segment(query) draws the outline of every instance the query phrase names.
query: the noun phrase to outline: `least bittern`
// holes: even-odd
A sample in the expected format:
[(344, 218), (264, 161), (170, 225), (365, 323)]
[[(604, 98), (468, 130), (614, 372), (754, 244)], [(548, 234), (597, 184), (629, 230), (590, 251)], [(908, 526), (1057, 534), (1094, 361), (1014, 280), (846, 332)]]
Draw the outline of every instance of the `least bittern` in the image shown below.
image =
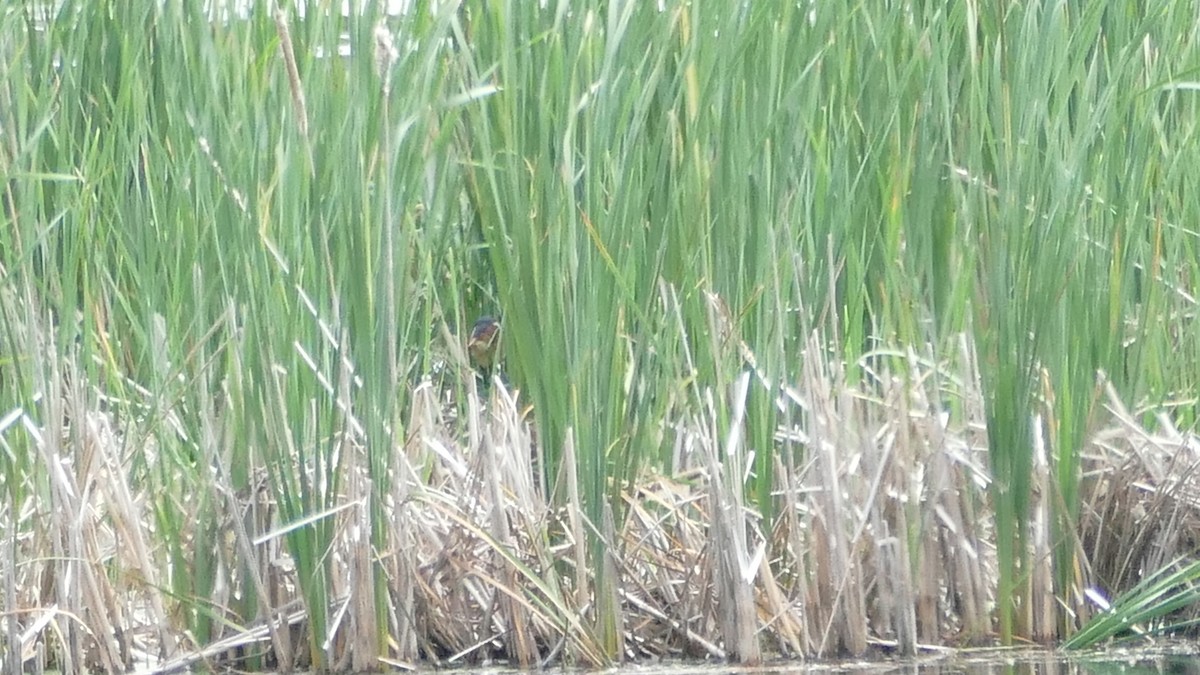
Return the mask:
[(481, 370), (486, 371), (491, 370), (498, 360), (501, 338), (501, 325), (499, 319), (489, 316), (481, 316), (474, 324), (467, 342), (467, 348), (471, 363)]

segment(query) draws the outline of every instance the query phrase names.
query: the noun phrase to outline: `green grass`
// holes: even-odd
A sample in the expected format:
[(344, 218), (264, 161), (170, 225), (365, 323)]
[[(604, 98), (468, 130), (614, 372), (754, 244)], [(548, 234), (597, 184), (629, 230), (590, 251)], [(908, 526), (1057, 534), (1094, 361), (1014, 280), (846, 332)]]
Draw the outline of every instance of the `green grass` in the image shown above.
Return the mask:
[[(857, 415), (854, 401), (887, 401), (919, 417), (949, 412), (949, 432), (986, 421), (986, 495), (955, 465), (997, 572), (988, 609), (999, 641), (1065, 639), (1080, 627), (1080, 599), (1064, 599), (1047, 624), (1035, 618), (1039, 545), (1049, 543), (1055, 598), (1078, 597), (1086, 442), (1106, 421), (1099, 374), (1127, 401), (1192, 428), (1200, 365), (1195, 303), (1197, 267), (1197, 38), (1189, 5), (861, 3), (576, 3), (474, 2), (388, 17), (373, 2), (355, 17), (321, 11), (212, 20), (187, 3), (67, 2), (45, 21), (34, 4), (0, 15), (0, 173), (5, 178), (0, 233), (0, 401), (61, 443), (78, 481), (93, 475), (84, 410), (113, 425), (119, 481), (144, 500), (136, 514), (174, 632), (203, 646), (236, 628), (283, 616), (283, 596), (298, 598), (307, 627), (297, 636), (271, 635), (272, 653), (245, 653), (249, 667), (372, 668), (376, 658), (446, 658), (431, 643), (395, 637), (421, 619), (396, 570), (419, 576), (431, 561), (402, 562), (424, 522), (413, 511), (453, 485), (432, 445), (423, 386), (435, 391), (439, 439), (473, 458), (481, 408), (459, 342), (477, 314), (503, 315), (505, 372), (537, 431), (539, 483), (550, 507), (580, 502), (579, 526), (539, 523), (530, 559), (518, 560), (497, 524), (471, 515), (472, 492), (453, 494), (464, 530), (502, 552), (514, 575), (495, 582), (538, 612), (530, 625), (573, 635), (570, 657), (594, 663), (623, 658), (631, 572), (606, 557), (638, 550), (606, 529), (626, 530), (639, 481), (713, 466), (726, 483), (711, 499), (729, 499), (762, 543), (781, 583), (838, 617), (852, 602), (822, 594), (820, 545), (787, 538), (798, 519), (814, 518), (850, 542), (863, 528), (791, 502), (781, 485), (824, 486), (806, 467), (825, 461), (883, 515), (896, 513), (852, 474), (858, 452), (904, 425)], [(5, 428), (0, 478), (13, 528), (52, 567), (57, 530), (18, 512), (86, 512), (86, 494), (65, 506), (51, 450), (19, 423)], [(935, 498), (912, 482), (938, 447), (880, 455), (879, 480), (916, 493), (900, 532), (915, 548), (902, 558), (915, 579), (936, 563), (918, 545), (937, 528), (920, 502)], [(838, 421), (781, 394), (790, 387), (810, 398), (826, 376)], [(780, 430), (823, 427), (845, 446), (784, 440)], [(51, 605), (29, 581), (8, 611)], [(76, 551), (119, 579), (126, 563)], [(290, 560), (282, 591), (269, 564), (282, 551)], [(1051, 522), (1047, 543), (1029, 531), (1041, 508)], [(1034, 445), (1043, 438), (1050, 481), (1042, 485)], [(579, 553), (567, 563), (546, 552), (561, 544)], [(825, 651), (825, 637), (809, 638), (799, 651)], [(743, 371), (754, 373), (744, 398), (734, 387)], [(806, 575), (779, 561), (808, 558)], [(541, 572), (569, 581), (529, 584)], [(377, 26), (394, 42), (386, 57)]]

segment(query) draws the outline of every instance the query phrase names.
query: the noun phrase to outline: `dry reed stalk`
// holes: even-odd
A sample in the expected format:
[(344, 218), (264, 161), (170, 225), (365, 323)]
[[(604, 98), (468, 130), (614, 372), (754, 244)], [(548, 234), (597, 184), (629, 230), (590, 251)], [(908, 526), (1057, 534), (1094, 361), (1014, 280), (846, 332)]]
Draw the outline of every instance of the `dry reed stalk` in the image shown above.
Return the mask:
[(388, 572), (389, 602), (393, 658), (389, 660), (393, 665), (415, 663), (420, 655), (420, 625), (417, 617), (416, 588), (419, 583), (415, 528), (411, 524), (412, 515), (408, 497), (409, 487), (407, 481), (395, 481), (395, 507), (389, 540), (392, 545), (392, 553), (381, 562)]
[(731, 391), (731, 421), (725, 444), (718, 444), (717, 411), (710, 392), (706, 392), (707, 417), (706, 421), (705, 452), (708, 463), (708, 478), (712, 520), (709, 530), (718, 624), (726, 649), (734, 659), (742, 663), (755, 664), (761, 661), (761, 653), (756, 637), (756, 614), (750, 587), (754, 574), (753, 568), (748, 579), (745, 568), (751, 556), (747, 548), (744, 514), (740, 436), (749, 376), (743, 372)]
[[(7, 492), (3, 502), (0, 506), (0, 543), (3, 547), (4, 564), (0, 570), (0, 582), (4, 587), (4, 602), (0, 609), (0, 615), (7, 617), (5, 624), (6, 649), (3, 664), (3, 672), (7, 675), (20, 675), (23, 669), (24, 654), (25, 650), (21, 640), (17, 615), (16, 571), (17, 565), (17, 536), (16, 511), (13, 505), (12, 492)], [(1, 434), (5, 429), (0, 429)]]
[[(339, 525), (335, 540), (344, 563), (344, 574), (333, 574), (331, 597), (341, 604), (324, 640), (325, 651), (334, 654), (334, 669), (364, 672), (377, 668), (381, 654), (378, 636), (378, 616), (375, 611), (375, 557), (373, 549), (371, 511), (374, 489), (365, 439), (356, 432), (364, 426), (353, 414), (352, 391), (354, 380), (354, 368), (349, 361), (339, 358), (336, 383), (336, 429), (332, 446), (333, 463), (341, 459), (341, 470), (345, 477), (345, 490), (337, 501), (354, 507), (342, 510), (338, 517)], [(343, 332), (338, 353), (350, 354), (349, 337)], [(345, 620), (345, 631), (339, 630)]]
[(1033, 458), (1029, 532), (1029, 559), (1031, 568), (1028, 572), (1029, 584), (1029, 634), (1036, 642), (1049, 643), (1057, 637), (1053, 569), (1052, 520), (1051, 485), (1052, 481), (1046, 445), (1045, 419), (1036, 414), (1031, 424), (1033, 431)]
[[(167, 586), (160, 580), (159, 562), (153, 559), (144, 527), (147, 518), (135, 503), (128, 475), (122, 468), (120, 454), (122, 444), (113, 431), (107, 417), (91, 410), (78, 410), (76, 419), (83, 423), (81, 443), (85, 452), (94, 454), (100, 463), (94, 466), (90, 460), (84, 464), (95, 467), (97, 474), (92, 481), (101, 491), (108, 515), (111, 520), (118, 549), (126, 560), (128, 569), (135, 572), (131, 577), (143, 580), (142, 593), (147, 605), (148, 619), (155, 628), (160, 652), (159, 657), (165, 659), (173, 658), (178, 648), (176, 636), (168, 629), (170, 625), (162, 589)], [(119, 616), (121, 604), (111, 589), (108, 604)]]
[[(502, 470), (502, 466), (518, 461), (508, 453), (503, 440), (503, 430), (498, 440), (495, 425), (490, 424), (483, 430), (480, 451), (483, 455), (486, 471), (488, 486), (491, 490), (490, 518), (491, 534), (497, 545), (510, 549), (515, 554), (517, 550), (517, 541), (511, 529), (506, 507), (508, 503), (505, 493), (513, 486), (510, 473)], [(516, 597), (516, 592), (500, 596), (501, 611), (498, 620), (500, 633), (506, 633), (505, 643), (508, 647), (508, 655), (523, 668), (530, 668), (537, 660), (536, 648), (531, 633), (531, 618)], [(499, 573), (499, 583), (513, 590), (519, 587), (518, 571), (510, 565), (506, 565), (498, 550), (494, 559), (494, 564)], [(519, 504), (527, 509), (531, 504)]]
[(617, 541), (615, 522), (611, 504), (607, 502), (603, 505), (603, 518), (601, 532), (605, 545), (601, 563), (603, 570), (601, 577), (604, 581), (604, 587), (596, 589), (598, 597), (602, 592), (603, 603), (597, 603), (606, 608), (607, 616), (598, 617), (604, 628), (612, 631), (613, 648), (609, 654), (613, 659), (619, 661), (624, 659), (626, 653), (625, 618), (620, 594), (621, 580), (616, 559), (617, 553), (614, 549)]
[[(955, 579), (962, 575), (960, 560), (954, 553), (957, 549), (946, 540), (962, 529), (963, 525), (958, 498), (962, 487), (952, 482), (945, 430), (949, 416), (941, 412), (940, 391), (935, 389), (933, 398), (927, 395), (925, 387), (912, 387), (910, 391), (916, 400), (913, 405), (912, 438), (905, 443), (911, 448), (910, 457), (918, 453), (913, 445), (920, 445), (925, 453), (920, 484), (910, 496), (914, 503), (922, 505), (917, 521), (918, 533), (915, 578), (915, 614), (918, 642), (931, 644), (939, 640), (942, 617), (952, 613), (941, 601), (943, 584), (947, 589), (956, 589)], [(911, 372), (919, 372), (920, 362), (910, 349), (907, 356)], [(931, 373), (934, 387), (940, 384), (940, 373), (936, 364)]]
[[(371, 538), (371, 511), (368, 505), (374, 486), (366, 472), (365, 457), (361, 457), (357, 466), (347, 467), (347, 499), (359, 506), (342, 514), (348, 521), (343, 528), (347, 558), (346, 588), (349, 606), (349, 668), (356, 672), (366, 672), (377, 668), (382, 654), (378, 641), (379, 630), (374, 601), (374, 556)], [(360, 448), (348, 454), (360, 456), (366, 448)]]
[[(583, 507), (580, 495), (578, 470), (573, 429), (568, 429), (564, 439), (558, 485), (565, 485), (567, 492), (567, 521), (570, 538), (569, 548), (574, 572), (574, 607), (586, 607), (588, 603), (588, 590), (590, 586), (587, 571), (586, 535), (583, 529), (581, 514)], [(577, 653), (576, 657), (583, 656)]]
[(805, 654), (799, 623), (771, 567), (770, 561), (765, 555), (759, 558), (758, 579), (763, 593), (758, 602), (762, 619), (762, 629), (774, 632), (778, 644), (778, 651), (782, 656), (795, 659), (803, 658)]
[(851, 458), (839, 456), (839, 452), (858, 446), (843, 414), (851, 411), (851, 403), (842, 386), (843, 379), (839, 365), (822, 358), (824, 352), (817, 334), (813, 333), (808, 340), (803, 361), (803, 385), (809, 394), (810, 417), (808, 434), (816, 451), (817, 465), (822, 485), (814, 500), (814, 520), (820, 522), (823, 536), (827, 538), (828, 558), (818, 572), (824, 580), (823, 597), (829, 614), (820, 630), (821, 638), (818, 655), (842, 651), (855, 655), (862, 655), (867, 650), (865, 605), (862, 597), (860, 571), (852, 552), (852, 543), (845, 528), (856, 520), (844, 502), (842, 462)]
[[(57, 623), (62, 642), (61, 656), (65, 670), (101, 668), (113, 672), (128, 667), (119, 645), (115, 642), (117, 634), (108, 600), (111, 596), (106, 575), (97, 569), (102, 555), (98, 545), (97, 516), (90, 503), (95, 475), (80, 474), (81, 435), (74, 423), (86, 408), (79, 402), (77, 392), (64, 387), (64, 379), (72, 376), (69, 359), (61, 361), (54, 356), (58, 352), (48, 340), (38, 352), (40, 371), (47, 387), (43, 402), (44, 431), (39, 434), (37, 445), (43, 462), (49, 470), (51, 516), (47, 519), (56, 557), (53, 568), (56, 603), (61, 611)], [(64, 435), (69, 445), (63, 445)]]
[(292, 41), (286, 12), (282, 8), (275, 10), (274, 19), (280, 40), (280, 48), (286, 71), (298, 128), (301, 136), (307, 140), (309, 128), (306, 101), (295, 58), (295, 52)]
[[(862, 422), (864, 468), (869, 475), (877, 475), (879, 479), (869, 498), (869, 516), (875, 540), (875, 550), (881, 564), (876, 574), (878, 601), (876, 619), (890, 618), (885, 632), (895, 634), (899, 653), (906, 656), (915, 655), (917, 650), (916, 603), (908, 542), (908, 498), (913, 492), (920, 493), (911, 483), (919, 483), (924, 458), (916, 455), (910, 433), (909, 389), (885, 372), (879, 378), (886, 382), (883, 406), (896, 412), (893, 417)], [(913, 474), (911, 480), (907, 478), (909, 471)], [(868, 435), (872, 428), (879, 429)]]
[[(38, 618), (31, 621), (22, 616), (18, 588), (24, 586), (22, 576), (18, 569), (18, 556), (22, 548), (18, 540), (22, 525), (18, 506), (14, 501), (14, 490), (5, 490), (3, 499), (0, 503), (0, 544), (3, 548), (0, 558), (0, 583), (3, 587), (3, 600), (0, 606), (0, 615), (3, 619), (6, 648), (2, 665), (5, 675), (18, 675), (24, 671), (24, 665), (32, 656), (33, 638), (39, 635), (41, 631), (22, 630), (22, 625), (37, 624)], [(10, 458), (15, 458), (14, 448), (8, 442), (9, 430), (20, 430), (19, 423), (28, 423), (25, 411), (19, 406), (5, 411), (0, 416), (0, 452)], [(14, 318), (9, 313), (14, 305), (5, 304), (0, 309), (0, 316), (11, 328)], [(0, 299), (4, 304), (12, 300), (9, 294), (0, 289)], [(41, 615), (48, 624), (50, 614), (44, 611)], [(28, 635), (30, 639), (25, 639), (22, 633)]]
[(791, 584), (792, 604), (802, 655), (814, 653), (816, 643), (811, 629), (817, 624), (811, 621), (813, 597), (808, 591), (807, 581), (810, 577), (807, 553), (803, 538), (804, 529), (799, 484), (800, 473), (796, 471), (792, 452), (786, 452), (786, 463), (776, 457), (776, 479), (781, 482), (785, 508), (781, 519), (787, 532), (786, 545), (783, 550), (785, 569), (788, 563), (794, 568), (791, 572)]
[(965, 426), (957, 429), (944, 443), (947, 452), (942, 456), (950, 461), (947, 472), (949, 493), (943, 504), (947, 515), (943, 527), (951, 535), (946, 541), (946, 550), (956, 572), (952, 589), (961, 608), (956, 611), (964, 637), (969, 644), (983, 642), (991, 635), (991, 607), (994, 601), (996, 570), (993, 547), (986, 545), (990, 532), (980, 509), (982, 494), (990, 478), (987, 469), (978, 459), (986, 445), (985, 406), (979, 384), (981, 380), (975, 351), (965, 334), (959, 337), (958, 367), (951, 366), (948, 372), (963, 373), (959, 389), (964, 411)]
[[(442, 406), (437, 392), (427, 380), (412, 391), (408, 425), (409, 435), (401, 452), (394, 453), (391, 469), (393, 492), (391, 502), (391, 554), (383, 557), (383, 564), (390, 571), (389, 580), (393, 647), (396, 661), (414, 663), (419, 657), (422, 644), (423, 617), (419, 616), (418, 590), (423, 584), (420, 574), (420, 557), (419, 544), (431, 536), (420, 521), (421, 514), (413, 497), (426, 487), (426, 483), (416, 467), (440, 467), (451, 464), (451, 475), (464, 475), (466, 470), (445, 450), (446, 445), (439, 437), (450, 424), (441, 417)], [(429, 485), (436, 485), (441, 479), (441, 472), (430, 472)], [(438, 457), (446, 457), (446, 462), (438, 461)]]

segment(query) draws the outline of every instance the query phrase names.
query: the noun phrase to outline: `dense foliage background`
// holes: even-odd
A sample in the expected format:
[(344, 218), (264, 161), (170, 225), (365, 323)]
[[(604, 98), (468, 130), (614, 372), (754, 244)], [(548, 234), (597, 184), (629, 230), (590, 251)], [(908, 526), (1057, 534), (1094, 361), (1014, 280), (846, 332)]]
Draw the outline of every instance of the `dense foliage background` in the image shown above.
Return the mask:
[[(672, 601), (631, 585), (632, 568), (613, 560), (653, 477), (683, 480), (711, 505), (698, 522), (714, 533), (698, 583), (717, 597), (706, 631), (732, 655), (756, 659), (762, 566), (798, 591), (786, 605), (828, 627), (854, 609), (863, 628), (769, 644), (778, 652), (862, 651), (870, 634), (910, 649), (919, 636), (1051, 640), (1073, 634), (1087, 615), (1084, 586), (1120, 587), (1127, 577), (1096, 575), (1095, 542), (1078, 533), (1089, 512), (1088, 443), (1124, 401), (1129, 424), (1192, 428), (1197, 394), (1198, 46), (1196, 13), (1190, 2), (427, 2), (394, 16), (372, 3), (345, 15), (328, 2), (274, 14), (263, 2), (244, 15), (206, 13), (199, 3), (94, 1), (12, 7), (0, 14), (0, 170), (4, 187), (0, 234), (0, 478), (8, 612), (58, 605), (60, 657), (126, 667), (143, 635), (166, 657), (268, 624), (270, 650), (238, 645), (250, 663), (372, 667), (377, 657), (446, 659), (472, 641), (524, 661), (558, 651), (552, 640), (511, 638), (522, 631), (570, 636), (565, 658), (598, 663), (640, 653), (626, 641), (635, 597)], [(855, 603), (844, 588), (878, 591), (859, 567), (933, 575), (919, 542), (942, 523), (924, 473), (944, 460), (976, 518), (965, 517), (988, 577), (982, 625), (969, 623), (949, 577), (931, 577), (931, 636), (902, 594)], [(464, 600), (465, 617), (510, 601), (509, 619), (457, 641), (433, 629), (417, 583), (467, 535), (489, 552), (492, 601)], [(470, 499), (514, 499), (512, 486), (488, 486), (484, 445), (530, 460), (543, 519), (526, 530), (472, 510)], [(483, 313), (502, 315), (506, 380), (486, 403), (462, 352), (462, 333)], [(909, 450), (891, 452), (896, 430), (913, 419), (935, 421)], [(834, 592), (816, 582), (822, 568), (862, 556)], [(478, 430), (500, 411), (521, 447)], [(448, 553), (393, 557), (439, 532)], [(455, 529), (415, 534), (430, 503)], [(811, 542), (828, 531), (845, 539), (803, 567)], [(812, 488), (835, 495), (810, 510), (794, 497)]]

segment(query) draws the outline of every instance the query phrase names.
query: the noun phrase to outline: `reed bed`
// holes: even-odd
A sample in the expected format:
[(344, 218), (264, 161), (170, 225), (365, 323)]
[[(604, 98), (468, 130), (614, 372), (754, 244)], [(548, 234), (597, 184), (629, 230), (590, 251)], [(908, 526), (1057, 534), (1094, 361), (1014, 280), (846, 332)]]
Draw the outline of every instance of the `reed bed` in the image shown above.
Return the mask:
[[(686, 658), (752, 663), (1031, 641), (1072, 647), (1188, 631), (1196, 618), (1197, 350), (1196, 295), (1197, 35), (1186, 3), (1114, 8), (1102, 3), (789, 3), (439, 2), (394, 15), (369, 2), (357, 13), (252, 5), (243, 16), (180, 3), (111, 2), (29, 3), (0, 14), (0, 496), (0, 627), (6, 671), (369, 670), (507, 662), (524, 667)], [(499, 367), (473, 369), (465, 343), (472, 319), (501, 316)]]
[[(814, 449), (802, 464), (777, 459), (772, 493), (782, 507), (770, 526), (729, 484), (745, 477), (744, 418), (724, 437), (702, 418), (676, 421), (672, 465), (663, 473), (649, 472), (619, 492), (621, 519), (593, 523), (582, 517), (573, 445), (548, 486), (537, 483), (543, 451), (516, 393), (498, 380), (483, 399), (472, 389), (463, 408), (426, 380), (414, 390), (408, 437), (388, 466), (393, 490), (383, 498), (392, 546), (382, 551), (365, 544), (368, 469), (350, 462), (341, 506), (311, 518), (334, 520), (328, 592), (336, 621), (321, 642), (346, 660), (330, 664), (340, 669), (510, 661), (529, 666), (561, 661), (596, 666), (616, 660), (802, 658), (992, 644), (996, 556), (987, 502), (988, 470), (979, 378), (935, 380), (935, 370), (971, 373), (975, 363), (964, 339), (959, 363), (938, 363), (908, 351), (882, 351), (863, 357), (874, 362), (870, 388), (850, 386), (814, 339), (803, 353), (805, 378), (775, 395), (793, 422), (772, 431), (778, 443)], [(7, 510), (10, 607), (21, 608), (16, 642), (24, 659), (45, 658), (45, 645), (54, 645), (67, 667), (163, 672), (254, 660), (271, 667), (310, 667), (303, 645), (311, 639), (301, 588), (264, 475), (236, 493), (218, 471), (203, 472), (195, 495), (170, 495), (183, 508), (208, 494), (220, 520), (215, 537), (197, 521), (176, 523), (183, 547), (208, 550), (217, 579), (210, 597), (179, 597), (162, 582), (165, 571), (152, 548), (154, 516), (146, 506), (168, 497), (132, 485), (123, 469), (132, 447), (83, 382), (66, 389), (79, 369), (70, 365), (55, 372), (58, 433), (39, 437), (40, 463), (53, 468), (54, 512), (34, 503)], [(1035, 601), (1065, 602), (1084, 619), (1098, 608), (1083, 595), (1102, 579), (1116, 588), (1133, 587), (1146, 571), (1176, 567), (1200, 528), (1193, 486), (1200, 439), (1172, 430), (1154, 433), (1142, 428), (1109, 390), (1108, 423), (1095, 434), (1085, 455), (1085, 514), (1077, 542), (1089, 563), (1069, 597), (1052, 596), (1052, 574), (1028, 581)], [(596, 636), (595, 580), (585, 549), (591, 536), (602, 537), (615, 589), (621, 652), (609, 654)], [(251, 626), (232, 614), (234, 588), (253, 589), (256, 620)], [(386, 578), (383, 619), (361, 601), (370, 596), (366, 568)], [(929, 404), (934, 386), (939, 396), (960, 399), (968, 412), (958, 423)], [(187, 630), (187, 612), (209, 615), (217, 627), (205, 645)], [(725, 396), (746, 398), (759, 383), (748, 372)], [(36, 429), (27, 414), (8, 415), (5, 428)], [(351, 436), (339, 441), (348, 453), (361, 453), (362, 441)], [(380, 656), (378, 662), (354, 662), (368, 648)], [(904, 378), (880, 363), (903, 363)], [(383, 633), (387, 643), (361, 643)], [(1038, 502), (1035, 520), (1050, 507)]]

